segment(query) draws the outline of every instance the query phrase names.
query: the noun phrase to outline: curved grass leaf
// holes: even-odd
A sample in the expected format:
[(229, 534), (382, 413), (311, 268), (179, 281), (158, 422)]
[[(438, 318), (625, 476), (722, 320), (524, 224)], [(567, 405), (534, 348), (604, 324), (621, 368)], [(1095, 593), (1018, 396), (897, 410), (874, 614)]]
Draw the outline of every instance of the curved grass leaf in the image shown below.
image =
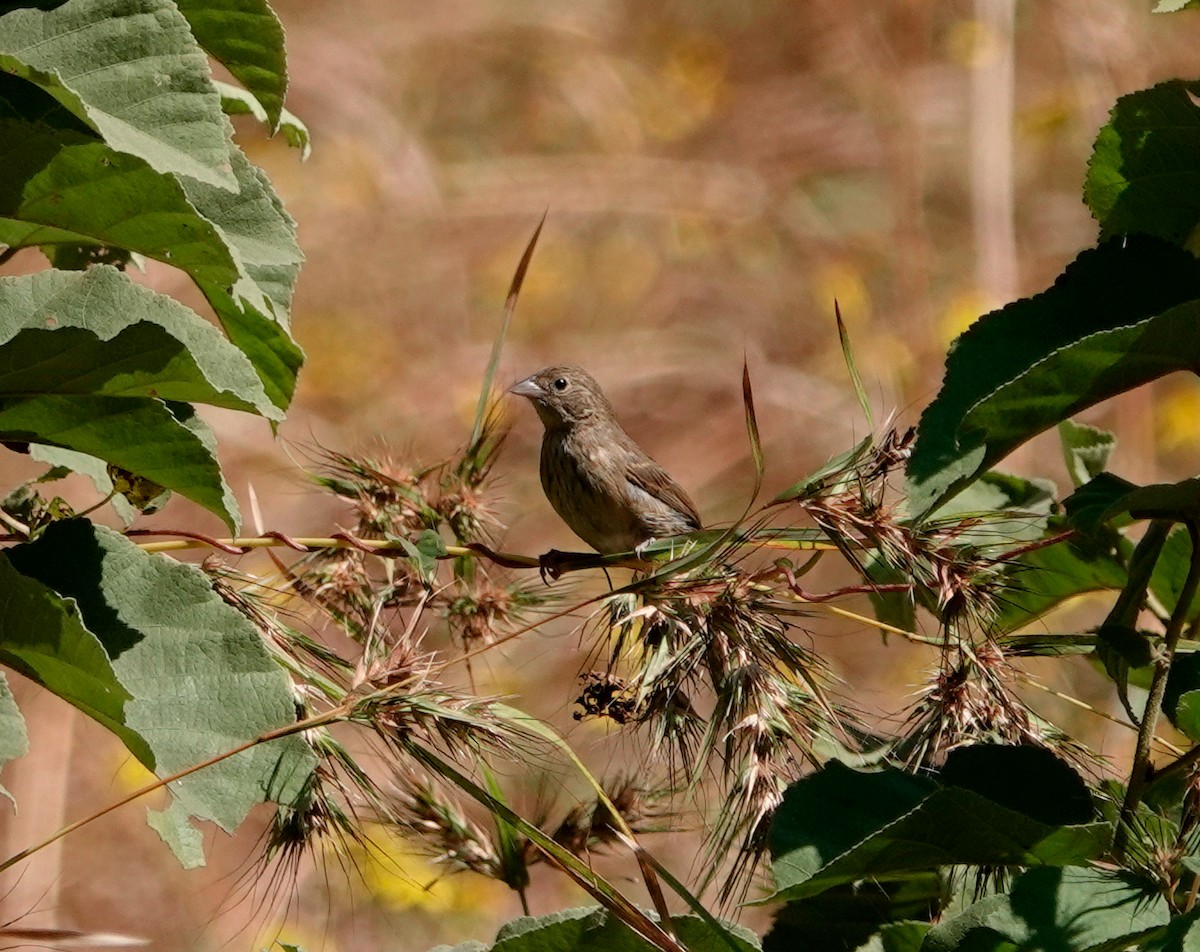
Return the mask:
[(951, 346), (942, 390), (922, 415), (908, 470), (909, 506), (914, 514), (925, 514), (1028, 439), (1087, 406), (1175, 370), (1192, 368), (1200, 359), (1200, 263), (1189, 253), (1151, 237), (1132, 237), (1125, 241), (1111, 241), (1081, 254), (1048, 290), (981, 318)]
[(176, 301), (132, 282), (113, 267), (97, 266), (82, 272), (49, 271), (15, 278), (0, 278), (0, 397), (49, 393), (143, 397), (202, 403), (253, 412), (277, 421), (283, 413), (270, 402), (250, 361), (213, 326)]
[(94, 456), (181, 494), (219, 516), (235, 533), (240, 519), (237, 504), (221, 473), (215, 454), (215, 439), (186, 403), (169, 406), (159, 399), (83, 395), (53, 394), (0, 400), (0, 440), (51, 444)]
[(1194, 159), (1200, 148), (1200, 110), (1194, 97), (1200, 90), (1200, 83), (1172, 80), (1119, 98), (1095, 140), (1084, 185), (1084, 200), (1101, 227), (1102, 239), (1127, 233), (1152, 234), (1179, 245), (1187, 243), (1200, 223), (1200, 165)]
[[(82, 618), (112, 659), (112, 670), (132, 698), (125, 705), (125, 723), (143, 737), (153, 752), (156, 771), (161, 777), (206, 760), (296, 720), (290, 681), (269, 653), (259, 633), (241, 613), (221, 599), (200, 569), (145, 552), (116, 532), (78, 519), (51, 525), (37, 541), (10, 549), (11, 560), (19, 572), (74, 600)], [(289, 804), (299, 797), (316, 759), (301, 737), (293, 736), (254, 747), (171, 785), (172, 792), (193, 816), (212, 820), (231, 832), (245, 817), (253, 805), (266, 799)]]
[(176, 0), (176, 5), (187, 20), (198, 43), (207, 53), (224, 66), (261, 104), (273, 132), (279, 126), (287, 84), (286, 61), (283, 26), (266, 0)]
[(0, 16), (0, 69), (39, 84), (99, 132), (114, 150), (137, 156), (159, 171), (190, 176), (219, 187), (236, 188), (228, 157), (231, 131), (210, 78), (207, 60), (179, 9), (169, 0), (71, 0), (48, 9), (17, 9)]

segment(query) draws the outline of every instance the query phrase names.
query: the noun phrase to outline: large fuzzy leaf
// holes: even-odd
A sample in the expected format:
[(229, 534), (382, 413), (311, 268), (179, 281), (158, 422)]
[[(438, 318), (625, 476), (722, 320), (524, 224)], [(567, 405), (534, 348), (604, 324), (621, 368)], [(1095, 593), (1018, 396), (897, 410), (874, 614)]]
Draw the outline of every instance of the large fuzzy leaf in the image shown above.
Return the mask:
[[(112, 658), (112, 669), (131, 697), (125, 704), (125, 723), (143, 737), (153, 753), (156, 772), (164, 776), (201, 762), (296, 720), (289, 678), (271, 656), (255, 628), (239, 611), (224, 602), (198, 568), (146, 553), (114, 531), (78, 519), (53, 525), (36, 541), (9, 550), (16, 570), (74, 601), (83, 621)], [(227, 830), (235, 829), (253, 805), (267, 798), (288, 804), (296, 800), (316, 763), (312, 752), (299, 736), (257, 746), (172, 785), (172, 791), (192, 815), (213, 820)]]
[(0, 69), (39, 84), (100, 133), (112, 148), (141, 158), (158, 171), (186, 175), (227, 189), (236, 187), (228, 159), (231, 130), (210, 77), (208, 63), (182, 14), (171, 0), (69, 0), (46, 9), (20, 8), (0, 16)]

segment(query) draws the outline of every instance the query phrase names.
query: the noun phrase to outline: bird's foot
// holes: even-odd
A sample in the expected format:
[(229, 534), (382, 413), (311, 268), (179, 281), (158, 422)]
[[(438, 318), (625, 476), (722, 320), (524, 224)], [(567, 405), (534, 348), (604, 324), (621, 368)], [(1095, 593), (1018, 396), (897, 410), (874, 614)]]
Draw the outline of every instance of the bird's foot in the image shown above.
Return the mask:
[(547, 576), (551, 580), (557, 580), (562, 574), (564, 564), (573, 557), (573, 553), (565, 552), (555, 549), (551, 549), (539, 557), (539, 573), (544, 583), (548, 584)]

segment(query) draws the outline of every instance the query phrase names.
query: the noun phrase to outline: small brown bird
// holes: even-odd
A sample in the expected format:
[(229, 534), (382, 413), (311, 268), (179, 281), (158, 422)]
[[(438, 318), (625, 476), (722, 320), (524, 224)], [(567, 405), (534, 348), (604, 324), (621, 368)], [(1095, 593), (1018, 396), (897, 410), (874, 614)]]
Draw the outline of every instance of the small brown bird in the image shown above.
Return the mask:
[(616, 419), (614, 410), (594, 379), (578, 366), (547, 367), (511, 387), (509, 392), (531, 400), (545, 428), (540, 460), (540, 477), (547, 498), (567, 525), (598, 552), (605, 554), (632, 551), (649, 540), (687, 533), (701, 528), (700, 517), (685, 491), (626, 434)]

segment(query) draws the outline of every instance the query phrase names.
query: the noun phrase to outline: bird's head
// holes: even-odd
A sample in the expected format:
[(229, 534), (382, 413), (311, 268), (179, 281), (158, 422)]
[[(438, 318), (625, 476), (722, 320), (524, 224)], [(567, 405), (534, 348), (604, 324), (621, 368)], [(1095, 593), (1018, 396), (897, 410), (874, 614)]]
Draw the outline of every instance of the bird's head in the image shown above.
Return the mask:
[(584, 370), (575, 366), (554, 366), (545, 368), (510, 387), (509, 392), (530, 399), (546, 429), (570, 427), (589, 419), (612, 418), (614, 411), (595, 380)]

